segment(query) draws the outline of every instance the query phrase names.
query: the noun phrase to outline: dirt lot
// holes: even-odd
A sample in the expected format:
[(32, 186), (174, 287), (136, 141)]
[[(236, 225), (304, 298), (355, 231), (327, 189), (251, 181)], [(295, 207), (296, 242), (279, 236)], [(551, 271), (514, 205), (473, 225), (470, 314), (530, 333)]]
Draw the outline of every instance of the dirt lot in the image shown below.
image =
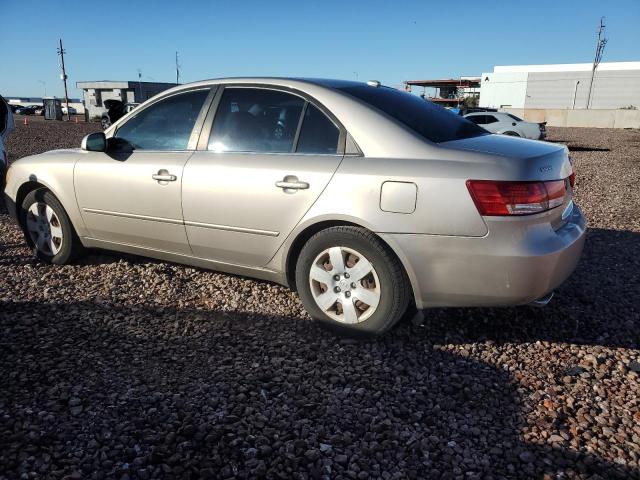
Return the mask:
[[(569, 144), (578, 174), (576, 199), (588, 217), (590, 229), (585, 254), (576, 272), (546, 308), (428, 310), (423, 328), (405, 322), (384, 338), (363, 342), (336, 339), (309, 322), (296, 295), (276, 285), (138, 258), (94, 253), (73, 266), (53, 267), (35, 261), (5, 211), (0, 209), (0, 479), (35, 478), (277, 478), (352, 479), (383, 478), (640, 478), (640, 131), (549, 128), (551, 140)], [(11, 159), (60, 147), (78, 146), (82, 136), (99, 126), (35, 121), (19, 127), (8, 145)]]

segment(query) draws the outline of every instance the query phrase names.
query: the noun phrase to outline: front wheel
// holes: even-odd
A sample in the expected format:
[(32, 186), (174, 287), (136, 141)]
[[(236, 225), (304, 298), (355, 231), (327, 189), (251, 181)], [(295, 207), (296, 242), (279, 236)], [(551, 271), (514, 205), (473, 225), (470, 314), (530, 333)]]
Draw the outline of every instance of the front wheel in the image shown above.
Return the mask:
[(84, 249), (64, 209), (56, 197), (49, 191), (45, 189), (38, 189), (27, 194), (22, 204), (20, 214), (20, 220), (24, 230), (27, 241), (34, 250), (37, 257), (46, 262), (56, 264), (65, 264), (69, 263), (79, 256)]
[(341, 333), (353, 335), (374, 335), (383, 333), (392, 327), (404, 314), (410, 301), (410, 290), (404, 269), (398, 259), (373, 233), (359, 227), (343, 226), (326, 229), (311, 237), (301, 251), (296, 268), (296, 284), (301, 299), (306, 309), (319, 324)]

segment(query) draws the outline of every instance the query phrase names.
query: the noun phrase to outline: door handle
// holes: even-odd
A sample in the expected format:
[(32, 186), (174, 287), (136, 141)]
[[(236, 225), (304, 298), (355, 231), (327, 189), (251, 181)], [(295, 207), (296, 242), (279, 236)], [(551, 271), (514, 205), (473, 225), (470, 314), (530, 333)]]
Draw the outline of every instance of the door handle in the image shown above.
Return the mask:
[(162, 183), (163, 182), (168, 182), (175, 181), (177, 180), (177, 176), (169, 173), (166, 169), (162, 169), (157, 172), (157, 174), (152, 174), (152, 179)]
[(299, 181), (297, 177), (290, 175), (286, 175), (282, 181), (278, 181), (274, 184), (279, 188), (283, 188), (286, 193), (292, 193), (297, 190), (304, 189), (309, 189), (309, 183), (303, 181)]

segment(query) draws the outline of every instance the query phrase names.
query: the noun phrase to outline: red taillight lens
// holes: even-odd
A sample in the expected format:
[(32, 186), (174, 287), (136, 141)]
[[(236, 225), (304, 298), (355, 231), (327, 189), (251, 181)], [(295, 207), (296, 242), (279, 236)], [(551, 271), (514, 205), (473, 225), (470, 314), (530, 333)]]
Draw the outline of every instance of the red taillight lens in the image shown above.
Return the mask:
[(575, 184), (576, 174), (575, 169), (574, 169), (569, 177), (569, 181), (572, 188), (573, 188)]
[(541, 182), (523, 182), (476, 180), (469, 180), (465, 183), (480, 214), (486, 216), (523, 215), (539, 213), (554, 208), (563, 204), (566, 191), (564, 180)]

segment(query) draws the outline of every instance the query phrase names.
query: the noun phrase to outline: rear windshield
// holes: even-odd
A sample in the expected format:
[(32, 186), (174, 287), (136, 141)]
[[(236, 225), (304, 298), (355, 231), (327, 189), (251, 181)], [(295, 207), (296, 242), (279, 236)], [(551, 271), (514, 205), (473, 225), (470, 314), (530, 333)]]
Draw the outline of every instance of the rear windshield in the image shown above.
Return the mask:
[(431, 102), (411, 94), (389, 87), (374, 87), (362, 85), (338, 87), (339, 90), (351, 95), (380, 110), (411, 129), (428, 140), (437, 143), (445, 142), (488, 134), (487, 131), (467, 120)]

